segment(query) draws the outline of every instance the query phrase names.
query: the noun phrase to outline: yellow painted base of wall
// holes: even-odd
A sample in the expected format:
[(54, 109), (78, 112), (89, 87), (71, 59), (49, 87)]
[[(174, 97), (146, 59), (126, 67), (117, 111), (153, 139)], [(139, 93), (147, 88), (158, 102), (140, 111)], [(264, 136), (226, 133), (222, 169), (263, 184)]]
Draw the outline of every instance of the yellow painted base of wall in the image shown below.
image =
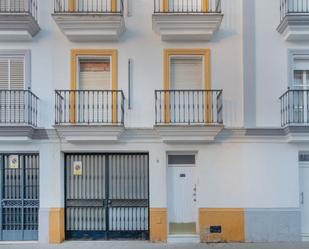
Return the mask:
[(64, 213), (64, 208), (53, 208), (49, 210), (49, 243), (54, 244), (58, 244), (64, 241), (65, 239), (65, 232)]
[[(244, 209), (224, 209), (200, 208), (199, 211), (199, 222), (201, 242), (211, 243), (212, 242), (244, 242)], [(221, 226), (221, 233), (210, 233), (210, 226)]]
[(166, 208), (151, 208), (150, 211), (150, 241), (153, 242), (157, 243), (158, 242), (166, 242), (167, 240), (167, 212)]

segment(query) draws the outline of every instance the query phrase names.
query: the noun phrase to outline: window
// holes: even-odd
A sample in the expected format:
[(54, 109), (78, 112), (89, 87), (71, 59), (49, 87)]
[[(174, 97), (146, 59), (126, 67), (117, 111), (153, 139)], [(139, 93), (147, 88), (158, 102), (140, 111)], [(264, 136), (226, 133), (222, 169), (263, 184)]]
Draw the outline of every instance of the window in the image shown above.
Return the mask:
[(290, 102), (292, 115), (293, 119), (292, 121), (296, 123), (303, 123), (309, 121), (309, 111), (308, 106), (309, 94), (308, 89), (309, 91), (309, 51), (295, 50), (297, 51), (290, 51), (290, 79), (291, 97)]
[(79, 90), (111, 90), (111, 71), (110, 58), (106, 58), (102, 58), (86, 59), (80, 58), (79, 63)]
[(170, 88), (174, 90), (179, 89), (185, 89), (200, 90), (204, 88), (203, 71), (203, 58), (200, 56), (171, 56), (170, 61)]
[(27, 85), (28, 81), (27, 79), (28, 75), (27, 73), (29, 68), (26, 68), (26, 63), (29, 59), (29, 53), (25, 51), (10, 51), (2, 50), (0, 53), (0, 108), (0, 123), (7, 123), (16, 122), (20, 123), (25, 121), (25, 110), (24, 106), (27, 106), (27, 100), (26, 96), (24, 92), (19, 90), (26, 90), (24, 89), (30, 85)]
[(5, 56), (0, 56), (0, 90), (23, 90), (25, 87), (25, 57), (23, 56), (11, 56), (13, 57)]
[(168, 164), (171, 165), (191, 165), (195, 164), (195, 155), (168, 155)]

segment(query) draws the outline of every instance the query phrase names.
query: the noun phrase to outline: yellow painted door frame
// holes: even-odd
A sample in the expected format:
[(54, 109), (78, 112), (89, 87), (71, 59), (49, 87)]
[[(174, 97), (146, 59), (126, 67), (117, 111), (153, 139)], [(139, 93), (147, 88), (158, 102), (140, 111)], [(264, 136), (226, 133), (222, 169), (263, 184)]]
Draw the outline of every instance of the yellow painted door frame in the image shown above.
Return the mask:
[(209, 8), (208, 10), (209, 6), (209, 0), (203, 0), (202, 5), (202, 11), (204, 12), (208, 12)]
[[(107, 56), (111, 57), (111, 67), (112, 75), (111, 73), (112, 81), (112, 90), (116, 91), (118, 87), (118, 51), (113, 49), (71, 49), (71, 73), (70, 90), (76, 90), (77, 84), (76, 86), (77, 78), (77, 65), (79, 56)], [(76, 123), (76, 96), (75, 92), (71, 92), (70, 97), (70, 123)], [(117, 108), (118, 94), (115, 92), (112, 95), (112, 123), (117, 123)]]
[(111, 0), (111, 11), (112, 13), (117, 12), (117, 0)]
[(169, 8), (169, 0), (163, 0), (162, 3), (162, 8), (163, 12), (168, 12)]
[(72, 12), (76, 11), (76, 0), (69, 0), (69, 11)]
[[(163, 90), (170, 90), (170, 57), (174, 55), (199, 55), (203, 56), (204, 66), (204, 86), (205, 90), (211, 90), (210, 66), (210, 49), (164, 49), (163, 76)], [(164, 121), (166, 124), (170, 123), (170, 97), (169, 92), (164, 92)], [(212, 117), (211, 108), (211, 92), (207, 92), (205, 95), (205, 123), (209, 123)]]

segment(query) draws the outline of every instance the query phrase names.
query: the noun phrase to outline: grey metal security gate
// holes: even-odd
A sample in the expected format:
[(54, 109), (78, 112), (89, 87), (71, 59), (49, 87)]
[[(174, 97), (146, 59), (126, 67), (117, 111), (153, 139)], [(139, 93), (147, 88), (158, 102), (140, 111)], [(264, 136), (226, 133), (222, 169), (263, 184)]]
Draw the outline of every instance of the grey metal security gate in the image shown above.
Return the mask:
[(148, 154), (66, 154), (65, 158), (66, 192), (66, 238), (69, 239), (135, 239), (149, 239), (149, 179)]
[(38, 240), (38, 221), (39, 199), (39, 154), (0, 154), (0, 176), (1, 182), (0, 191), (1, 200), (0, 209), (0, 240)]

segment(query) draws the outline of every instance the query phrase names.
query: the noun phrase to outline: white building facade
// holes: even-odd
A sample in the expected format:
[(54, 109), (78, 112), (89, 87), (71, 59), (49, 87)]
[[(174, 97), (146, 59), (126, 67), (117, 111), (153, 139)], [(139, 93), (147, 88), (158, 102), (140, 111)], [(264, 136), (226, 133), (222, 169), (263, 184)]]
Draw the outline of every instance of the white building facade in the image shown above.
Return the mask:
[(204, 242), (254, 242), (297, 241), (309, 239), (309, 129), (309, 1), (295, 0), (185, 0), (89, 0), (0, 0), (0, 196), (0, 240), (37, 240), (43, 243), (59, 243), (69, 239), (142, 239), (157, 242), (189, 241)]

